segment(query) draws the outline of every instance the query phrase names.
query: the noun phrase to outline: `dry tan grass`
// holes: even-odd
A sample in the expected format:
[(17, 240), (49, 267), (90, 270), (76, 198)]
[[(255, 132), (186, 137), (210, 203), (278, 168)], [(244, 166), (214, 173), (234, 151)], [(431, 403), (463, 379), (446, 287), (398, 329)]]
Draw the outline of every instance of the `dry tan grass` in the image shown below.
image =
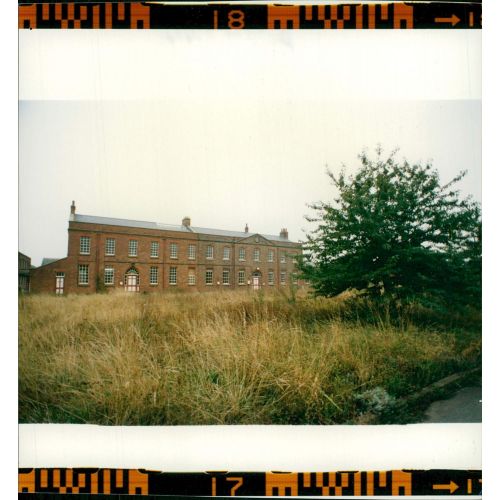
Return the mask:
[(476, 359), (478, 348), (457, 349), (455, 335), (407, 326), (403, 329), (381, 323), (370, 326), (342, 319), (347, 307), (342, 299), (297, 297), (230, 292), (205, 294), (97, 295), (59, 297), (39, 295), (21, 298), (19, 316), (19, 382), (20, 420), (24, 422), (83, 422), (105, 424), (200, 424), (337, 423), (351, 421), (357, 414), (356, 395), (376, 387), (383, 387), (393, 394), (399, 395), (430, 382), (438, 376)]

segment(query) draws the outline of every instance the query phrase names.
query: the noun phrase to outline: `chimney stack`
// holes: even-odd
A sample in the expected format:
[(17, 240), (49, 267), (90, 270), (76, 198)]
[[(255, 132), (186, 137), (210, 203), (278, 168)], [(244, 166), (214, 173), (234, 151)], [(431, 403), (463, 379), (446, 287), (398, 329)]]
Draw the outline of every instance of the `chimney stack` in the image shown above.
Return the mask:
[(248, 233), (249, 231), (248, 223), (246, 223), (245, 228), (245, 233)]
[(182, 220), (182, 225), (186, 227), (190, 227), (191, 223), (191, 221), (190, 217), (184, 217)]
[(70, 220), (74, 220), (75, 213), (76, 209), (75, 202), (73, 199), (70, 209)]
[(288, 232), (286, 228), (282, 228), (280, 232), (280, 238), (287, 239), (288, 241)]

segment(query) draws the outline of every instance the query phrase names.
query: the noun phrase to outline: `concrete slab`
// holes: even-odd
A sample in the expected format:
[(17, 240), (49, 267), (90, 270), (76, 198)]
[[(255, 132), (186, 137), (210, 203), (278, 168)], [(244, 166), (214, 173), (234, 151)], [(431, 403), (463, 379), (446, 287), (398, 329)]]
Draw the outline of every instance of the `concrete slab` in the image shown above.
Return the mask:
[(481, 387), (467, 387), (459, 390), (454, 396), (449, 399), (434, 402), (430, 405), (425, 414), (424, 422), (433, 423), (480, 423), (482, 420), (482, 410), (481, 405), (482, 391)]

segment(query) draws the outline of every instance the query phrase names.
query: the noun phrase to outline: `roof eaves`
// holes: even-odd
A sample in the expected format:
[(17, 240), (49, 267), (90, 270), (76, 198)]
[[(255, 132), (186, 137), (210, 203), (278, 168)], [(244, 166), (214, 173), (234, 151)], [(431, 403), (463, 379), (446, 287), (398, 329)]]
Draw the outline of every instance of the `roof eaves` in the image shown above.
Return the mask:
[(167, 230), (184, 232), (188, 231), (185, 226), (166, 224), (155, 222), (131, 220), (88, 215), (80, 214), (75, 214), (74, 218), (70, 222), (86, 223), (93, 224), (112, 225), (124, 227), (131, 227), (161, 230)]
[(75, 214), (73, 219), (69, 222), (74, 222), (94, 224), (111, 225), (126, 227), (137, 227), (149, 229), (166, 230), (181, 232), (188, 232), (212, 236), (233, 237), (231, 238), (245, 239), (254, 236), (260, 236), (268, 240), (281, 242), (294, 243), (288, 239), (282, 237), (278, 235), (270, 235), (252, 232), (234, 231), (194, 226), (175, 225), (156, 222), (141, 221), (125, 219), (112, 218), (80, 214)]
[(56, 262), (64, 259), (67, 257), (63, 257), (59, 258), (42, 258), (42, 262), (40, 266), (38, 267), (40, 267), (55, 263)]

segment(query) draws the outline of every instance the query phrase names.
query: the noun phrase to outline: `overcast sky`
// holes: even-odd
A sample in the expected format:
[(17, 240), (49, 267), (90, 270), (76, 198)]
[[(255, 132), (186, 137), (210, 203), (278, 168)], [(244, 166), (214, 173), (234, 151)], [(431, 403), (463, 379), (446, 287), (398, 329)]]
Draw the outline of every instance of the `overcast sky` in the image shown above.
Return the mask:
[(303, 240), (308, 203), (331, 199), (333, 192), (325, 173), (325, 165), (337, 172), (343, 162), (351, 172), (358, 166), (357, 154), (365, 147), (372, 150), (379, 142), (387, 151), (399, 145), (402, 156), (413, 162), (432, 160), (445, 182), (462, 170), (470, 172), (461, 185), (463, 192), (481, 199), (481, 127), (480, 34), (459, 30), (376, 33), (335, 32), (215, 34), (211, 32), (29, 31), (20, 31), (19, 248), (39, 265), (42, 258), (66, 256), (69, 207), (74, 198), (79, 213), (177, 224), (187, 214), (195, 225), (242, 231), (246, 222), (252, 231), (275, 234), (287, 226), (292, 240)]

